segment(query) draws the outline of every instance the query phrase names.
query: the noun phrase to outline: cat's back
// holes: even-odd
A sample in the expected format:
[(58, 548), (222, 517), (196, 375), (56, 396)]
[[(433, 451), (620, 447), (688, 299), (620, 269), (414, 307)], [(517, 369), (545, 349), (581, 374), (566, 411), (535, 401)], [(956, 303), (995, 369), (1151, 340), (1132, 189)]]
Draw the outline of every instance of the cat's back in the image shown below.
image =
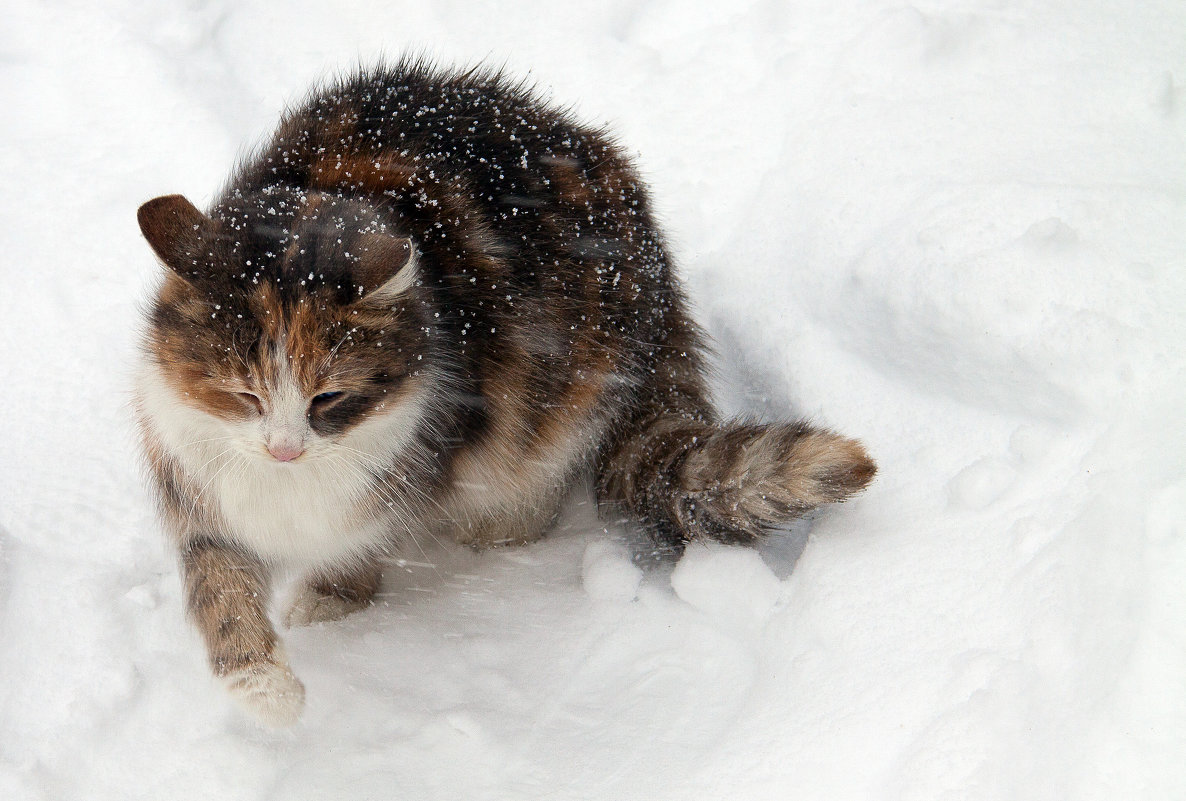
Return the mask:
[(407, 219), (422, 223), (428, 244), (443, 226), (460, 225), (470, 240), (485, 236), (492, 249), (506, 255), (512, 267), (523, 263), (563, 268), (569, 265), (641, 269), (642, 289), (666, 280), (667, 258), (651, 213), (648, 195), (632, 163), (604, 130), (580, 123), (567, 110), (548, 103), (527, 81), (512, 81), (493, 69), (449, 70), (419, 59), (405, 59), (336, 80), (318, 89), (285, 115), (272, 141), (243, 166), (231, 184), (230, 191), (247, 192), (279, 183), (317, 191), (344, 189), (390, 199)]

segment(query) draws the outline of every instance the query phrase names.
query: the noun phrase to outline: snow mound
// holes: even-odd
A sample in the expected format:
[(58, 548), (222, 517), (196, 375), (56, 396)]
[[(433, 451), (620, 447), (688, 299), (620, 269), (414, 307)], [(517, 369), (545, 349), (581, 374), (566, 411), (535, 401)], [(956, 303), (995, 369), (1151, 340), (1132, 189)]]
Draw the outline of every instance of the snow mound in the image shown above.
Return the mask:
[(625, 547), (609, 541), (595, 541), (587, 544), (582, 560), (582, 585), (591, 599), (607, 601), (629, 601), (635, 599), (638, 589), (643, 577), (642, 571), (632, 560), (629, 552)]
[(744, 629), (758, 629), (766, 620), (781, 596), (781, 583), (755, 550), (715, 545), (694, 544), (688, 547), (671, 575), (671, 585), (677, 597), (724, 625)]

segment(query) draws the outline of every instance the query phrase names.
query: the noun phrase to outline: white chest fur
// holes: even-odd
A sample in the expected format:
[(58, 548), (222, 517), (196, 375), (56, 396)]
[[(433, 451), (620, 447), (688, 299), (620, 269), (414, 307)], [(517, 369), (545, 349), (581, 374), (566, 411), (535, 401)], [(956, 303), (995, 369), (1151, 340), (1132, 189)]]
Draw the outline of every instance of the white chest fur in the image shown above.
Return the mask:
[(307, 464), (255, 464), (237, 470), (232, 463), (213, 480), (217, 505), (227, 528), (226, 534), (244, 546), (269, 559), (310, 564), (337, 561), (370, 547), (381, 545), (387, 533), (387, 522), (359, 515), (359, 503), (369, 491), (371, 481), (360, 468), (345, 468), (340, 464), (323, 462)]

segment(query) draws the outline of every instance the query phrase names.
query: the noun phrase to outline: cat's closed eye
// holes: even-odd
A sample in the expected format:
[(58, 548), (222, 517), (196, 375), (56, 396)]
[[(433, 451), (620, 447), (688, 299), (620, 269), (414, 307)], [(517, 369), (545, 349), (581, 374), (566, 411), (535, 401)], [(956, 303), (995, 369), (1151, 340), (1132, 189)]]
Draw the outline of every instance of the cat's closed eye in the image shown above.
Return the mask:
[(262, 401), (260, 397), (251, 392), (237, 392), (233, 393), (238, 399), (247, 405), (257, 413), (262, 414), (263, 410)]
[(344, 396), (345, 393), (341, 391), (327, 391), (317, 395), (312, 399), (311, 410), (316, 411), (320, 411), (328, 408), (333, 405)]

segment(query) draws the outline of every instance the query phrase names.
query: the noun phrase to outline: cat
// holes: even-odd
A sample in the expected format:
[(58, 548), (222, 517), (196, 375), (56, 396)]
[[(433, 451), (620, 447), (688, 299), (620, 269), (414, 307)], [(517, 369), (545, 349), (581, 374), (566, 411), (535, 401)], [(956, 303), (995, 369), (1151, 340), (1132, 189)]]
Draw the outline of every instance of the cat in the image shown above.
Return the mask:
[(380, 583), (382, 558), (422, 538), (446, 535), (477, 548), (531, 542), (549, 528), (571, 483), (592, 474), (599, 507), (630, 517), (660, 542), (675, 547), (703, 538), (742, 543), (818, 505), (845, 499), (867, 486), (877, 469), (860, 443), (802, 422), (722, 421), (706, 391), (704, 336), (693, 321), (633, 163), (605, 132), (581, 124), (497, 71), (444, 69), (421, 60), (407, 59), (342, 78), (286, 113), (270, 142), (240, 164), (207, 213), (178, 194), (155, 198), (138, 209), (140, 231), (166, 269), (146, 319), (134, 406), (164, 525), (179, 549), (186, 608), (203, 638), (213, 672), (256, 719), (279, 727), (297, 721), (304, 706), (304, 687), (292, 672), (268, 613), (270, 570), (294, 565), (306, 575), (286, 616), (288, 626), (336, 619), (370, 604)]

